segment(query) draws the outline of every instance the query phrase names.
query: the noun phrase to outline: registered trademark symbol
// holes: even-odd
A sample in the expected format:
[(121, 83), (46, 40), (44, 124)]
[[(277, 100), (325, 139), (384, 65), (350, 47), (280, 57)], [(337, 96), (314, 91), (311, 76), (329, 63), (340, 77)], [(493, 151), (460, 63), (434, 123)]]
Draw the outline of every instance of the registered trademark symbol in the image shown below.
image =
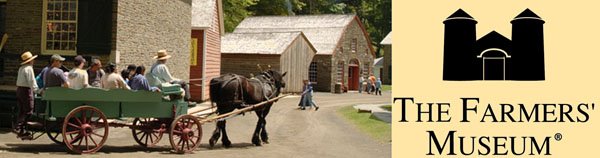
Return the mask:
[(556, 133), (554, 136), (555, 140), (560, 141), (561, 141), (563, 137), (561, 133)]

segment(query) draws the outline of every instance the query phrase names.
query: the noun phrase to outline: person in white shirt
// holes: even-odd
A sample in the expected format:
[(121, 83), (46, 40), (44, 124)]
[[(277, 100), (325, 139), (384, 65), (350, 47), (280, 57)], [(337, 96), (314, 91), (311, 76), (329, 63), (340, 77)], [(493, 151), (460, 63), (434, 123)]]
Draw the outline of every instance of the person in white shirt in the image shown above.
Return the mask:
[(112, 63), (109, 63), (106, 68), (106, 75), (103, 76), (101, 80), (101, 88), (108, 89), (125, 89), (130, 90), (130, 88), (120, 74), (118, 73), (117, 72), (116, 64)]
[(17, 81), (16, 84), (17, 88), (16, 92), (17, 100), (17, 104), (19, 109), (19, 113), (16, 122), (16, 128), (13, 123), (13, 132), (18, 132), (18, 137), (22, 139), (31, 139), (32, 137), (30, 133), (26, 133), (23, 127), (25, 126), (26, 120), (30, 117), (33, 112), (34, 104), (34, 91), (37, 91), (38, 87), (36, 82), (34, 73), (33, 68), (34, 59), (37, 58), (37, 55), (33, 56), (31, 52), (24, 52), (21, 56), (22, 61), (21, 66), (18, 71)]
[[(150, 73), (158, 79), (158, 81), (152, 81), (150, 86), (160, 86), (160, 84), (165, 83), (176, 84), (180, 84), (181, 86), (184, 90), (185, 94), (185, 99), (183, 99), (187, 101), (191, 104), (189, 105), (193, 105), (196, 103), (192, 102), (189, 102), (190, 97), (191, 99), (189, 88), (189, 84), (186, 82), (179, 79), (175, 78), (171, 75), (167, 66), (166, 65), (167, 59), (171, 58), (171, 54), (169, 56), (167, 50), (159, 50), (154, 58), (155, 59), (157, 60), (155, 64), (153, 64), (150, 70)], [(153, 79), (148, 79), (151, 80)]]
[(70, 88), (74, 89), (78, 89), (87, 88), (89, 85), (87, 72), (83, 68), (86, 62), (86, 61), (81, 55), (77, 55), (74, 60), (76, 67), (72, 69), (69, 73), (68, 78), (70, 84)]

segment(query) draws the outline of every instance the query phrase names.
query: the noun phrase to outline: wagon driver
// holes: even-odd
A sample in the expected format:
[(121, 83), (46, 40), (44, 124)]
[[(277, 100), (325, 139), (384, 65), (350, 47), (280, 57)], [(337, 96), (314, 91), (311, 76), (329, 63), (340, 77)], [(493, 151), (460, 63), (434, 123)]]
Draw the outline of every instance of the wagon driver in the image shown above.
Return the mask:
[(24, 131), (25, 122), (29, 116), (33, 113), (34, 103), (34, 91), (37, 91), (38, 87), (36, 82), (34, 73), (33, 68), (34, 59), (37, 58), (37, 55), (33, 56), (31, 52), (24, 52), (21, 56), (22, 62), (20, 67), (18, 71), (17, 82), (16, 81), (17, 88), (16, 93), (17, 99), (17, 103), (19, 110), (17, 121), (17, 127), (13, 127), (15, 132), (18, 132), (18, 137), (22, 139), (31, 139), (32, 136)]
[(173, 56), (169, 55), (167, 50), (160, 50), (157, 52), (157, 56), (152, 57), (158, 61), (154, 64), (153, 64), (150, 70), (150, 73), (158, 79), (158, 81), (151, 81), (153, 82), (157, 82), (160, 84), (158, 85), (152, 85), (152, 83), (151, 82), (151, 86), (158, 86), (163, 83), (178, 84), (180, 84), (183, 89), (184, 89), (185, 93), (185, 100), (191, 105), (195, 105), (195, 103), (189, 101), (190, 97), (189, 84), (186, 82), (179, 79), (173, 77), (170, 72), (167, 66), (166, 65), (167, 59), (171, 58)]

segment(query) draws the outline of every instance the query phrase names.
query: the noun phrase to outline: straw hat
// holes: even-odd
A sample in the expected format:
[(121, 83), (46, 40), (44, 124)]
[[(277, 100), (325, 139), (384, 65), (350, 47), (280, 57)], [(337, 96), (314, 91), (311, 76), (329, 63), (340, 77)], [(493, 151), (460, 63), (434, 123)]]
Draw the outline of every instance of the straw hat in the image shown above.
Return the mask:
[(33, 60), (39, 56), (35, 55), (32, 55), (32, 53), (28, 51), (26, 52), (24, 52), (21, 56), (22, 61), (21, 65), (25, 64), (32, 61)]
[(154, 59), (159, 60), (163, 60), (168, 59), (172, 57), (170, 54), (169, 56), (167, 50), (159, 50), (158, 52), (157, 50), (157, 55), (153, 57)]

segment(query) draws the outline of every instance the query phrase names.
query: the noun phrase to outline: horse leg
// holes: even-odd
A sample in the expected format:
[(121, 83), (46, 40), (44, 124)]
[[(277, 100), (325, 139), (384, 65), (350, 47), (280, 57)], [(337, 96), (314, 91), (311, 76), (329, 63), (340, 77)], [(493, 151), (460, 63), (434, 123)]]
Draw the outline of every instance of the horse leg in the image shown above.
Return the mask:
[(222, 134), (223, 136), (221, 140), (222, 140), (223, 146), (227, 148), (231, 147), (231, 143), (227, 135), (226, 130), (226, 122), (224, 119), (223, 121), (219, 121), (222, 122), (221, 128)]
[(216, 127), (213, 133), (213, 134), (209, 140), (209, 144), (211, 148), (214, 147), (214, 146), (218, 140), (221, 134), (221, 129), (220, 127), (221, 121), (219, 121), (216, 123)]
[(261, 127), (262, 129), (260, 134), (262, 142), (266, 143), (266, 144), (270, 143), (268, 141), (268, 134), (266, 128), (266, 117), (270, 111), (271, 105), (266, 105), (266, 108), (263, 112), (263, 113), (262, 117), (259, 117), (259, 120), (263, 119), (262, 120), (262, 125)]
[(260, 138), (259, 140), (259, 135), (262, 129), (262, 117), (261, 117), (263, 112), (261, 111), (255, 111), (259, 119), (256, 125), (255, 131), (254, 131), (252, 139), (252, 143), (257, 146), (262, 146)]

